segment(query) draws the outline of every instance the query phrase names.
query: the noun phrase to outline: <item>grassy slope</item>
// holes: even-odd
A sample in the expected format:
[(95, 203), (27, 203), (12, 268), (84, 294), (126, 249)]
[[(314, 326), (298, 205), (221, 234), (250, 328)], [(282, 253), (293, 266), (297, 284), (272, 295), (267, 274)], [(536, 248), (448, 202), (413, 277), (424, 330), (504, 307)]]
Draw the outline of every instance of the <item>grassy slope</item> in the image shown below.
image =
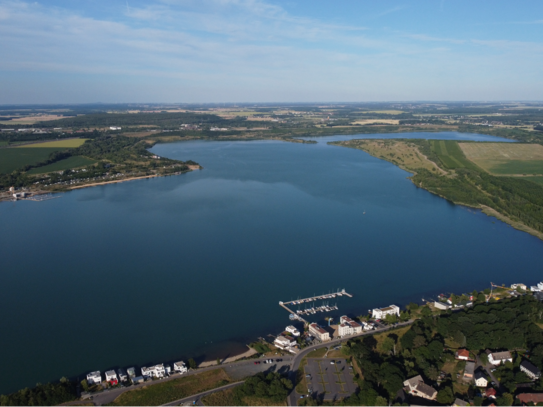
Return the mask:
[(68, 139), (64, 140), (51, 141), (40, 143), (24, 145), (17, 148), (76, 148), (84, 144), (87, 139)]
[(31, 174), (42, 174), (50, 172), (59, 171), (76, 168), (83, 167), (90, 165), (97, 161), (84, 157), (80, 156), (74, 156), (45, 166), (32, 169), (26, 173)]
[(224, 385), (230, 380), (224, 369), (216, 369), (198, 374), (184, 377), (177, 379), (130, 391), (124, 393), (108, 405), (121, 406), (157, 406)]
[(5, 149), (0, 149), (0, 173), (9, 173), (24, 166), (38, 163), (47, 160), (49, 156), (52, 152), (67, 149), (65, 148), (7, 148)]
[(543, 160), (510, 160), (510, 161), (497, 164), (493, 165), (490, 169), (491, 173), (499, 175), (518, 174), (535, 174), (543, 175)]

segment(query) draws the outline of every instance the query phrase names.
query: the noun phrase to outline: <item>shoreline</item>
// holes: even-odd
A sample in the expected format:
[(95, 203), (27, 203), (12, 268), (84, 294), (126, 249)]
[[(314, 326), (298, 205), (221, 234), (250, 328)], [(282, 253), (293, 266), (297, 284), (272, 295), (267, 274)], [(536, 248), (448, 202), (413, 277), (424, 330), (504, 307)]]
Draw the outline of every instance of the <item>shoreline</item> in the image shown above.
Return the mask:
[(245, 358), (250, 357), (258, 353), (255, 349), (251, 348), (247, 345), (247, 350), (244, 352), (240, 354), (232, 356), (230, 356), (224, 359), (218, 358), (222, 360), (221, 361), (220, 365), (217, 365), (217, 361), (213, 361), (213, 360), (201, 362), (198, 366), (198, 368), (203, 368), (211, 366), (218, 366), (236, 361)]

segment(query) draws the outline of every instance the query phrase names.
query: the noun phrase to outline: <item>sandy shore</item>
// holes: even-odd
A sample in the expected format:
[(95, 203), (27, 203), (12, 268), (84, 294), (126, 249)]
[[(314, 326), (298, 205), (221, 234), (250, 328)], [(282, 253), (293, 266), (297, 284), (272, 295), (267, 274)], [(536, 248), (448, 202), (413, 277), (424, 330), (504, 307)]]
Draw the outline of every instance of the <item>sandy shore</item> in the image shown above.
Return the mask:
[[(255, 349), (251, 348), (250, 349), (249, 346), (247, 351), (241, 354), (234, 356), (229, 357), (225, 359), (221, 359), (221, 363), (223, 364), (225, 363), (229, 363), (243, 358), (252, 356), (253, 355), (258, 353)], [(217, 361), (216, 360), (214, 361), (206, 361), (201, 363), (198, 367), (200, 368), (217, 365)]]
[(70, 187), (69, 189), (71, 190), (84, 188), (102, 185), (118, 183), (134, 180), (151, 178), (158, 177), (158, 175), (147, 175), (149, 176), (144, 176), (138, 177), (128, 178), (111, 181), (107, 181), (103, 182), (88, 184), (78, 186)]

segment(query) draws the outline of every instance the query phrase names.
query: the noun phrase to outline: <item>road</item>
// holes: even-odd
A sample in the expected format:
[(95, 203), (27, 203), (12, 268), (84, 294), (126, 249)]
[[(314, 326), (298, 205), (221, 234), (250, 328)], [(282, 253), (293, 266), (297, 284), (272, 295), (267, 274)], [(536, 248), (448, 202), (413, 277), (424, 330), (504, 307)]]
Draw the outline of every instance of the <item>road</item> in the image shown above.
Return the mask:
[[(291, 363), (289, 375), (292, 382), (296, 384), (296, 373), (301, 363), (302, 359), (314, 350), (324, 347), (331, 347), (340, 343), (354, 338), (381, 333), (386, 331), (395, 329), (412, 324), (414, 320), (398, 323), (398, 325), (380, 328), (370, 331), (364, 331), (359, 334), (337, 339), (332, 340), (321, 344), (313, 345), (303, 349), (301, 352), (294, 356)], [(297, 406), (297, 402), (301, 395), (296, 392), (295, 385), (287, 399), (289, 406)]]

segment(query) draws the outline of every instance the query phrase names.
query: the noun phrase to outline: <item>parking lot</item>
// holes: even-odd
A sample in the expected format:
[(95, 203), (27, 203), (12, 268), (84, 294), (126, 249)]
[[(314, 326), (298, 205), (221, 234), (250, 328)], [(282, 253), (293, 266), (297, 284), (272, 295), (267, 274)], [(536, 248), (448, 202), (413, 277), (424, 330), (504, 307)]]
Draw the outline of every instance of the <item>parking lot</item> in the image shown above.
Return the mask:
[(353, 380), (354, 373), (345, 359), (333, 359), (311, 358), (307, 360), (307, 364), (304, 369), (308, 386), (308, 391), (312, 397), (328, 401), (331, 401), (347, 397), (354, 393), (357, 387)]

